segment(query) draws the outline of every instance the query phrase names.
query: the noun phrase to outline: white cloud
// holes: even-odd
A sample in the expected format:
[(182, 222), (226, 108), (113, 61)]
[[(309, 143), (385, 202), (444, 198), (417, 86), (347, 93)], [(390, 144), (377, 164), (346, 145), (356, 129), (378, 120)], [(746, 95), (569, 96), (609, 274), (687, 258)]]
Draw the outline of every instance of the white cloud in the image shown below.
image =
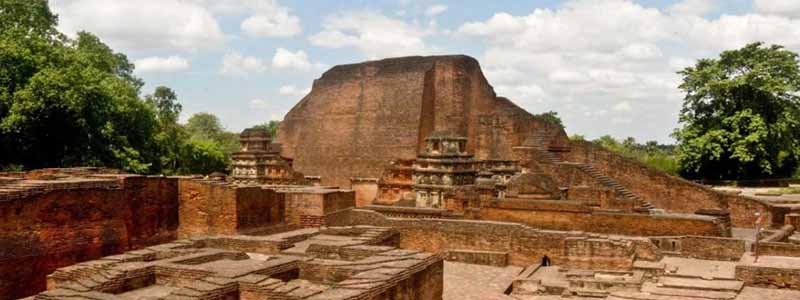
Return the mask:
[(548, 75), (548, 79), (552, 82), (557, 83), (571, 84), (575, 84), (586, 83), (590, 81), (590, 78), (584, 73), (576, 71), (570, 70), (558, 70), (553, 72)]
[(51, 0), (51, 7), (59, 16), (59, 29), (68, 34), (74, 34), (79, 31), (84, 30), (94, 33), (114, 48), (125, 51), (172, 50), (193, 51), (218, 47), (225, 42), (225, 38), (217, 22), (208, 9), (194, 2), (175, 0), (148, 0), (126, 1), (88, 0)]
[(765, 14), (769, 14), (778, 15), (789, 17), (800, 17), (800, 1), (792, 0), (754, 0), (753, 5), (755, 11), (759, 13)]
[(292, 96), (304, 96), (310, 92), (310, 88), (300, 89), (293, 85), (284, 85), (286, 86), (281, 86), (279, 89), (279, 94), (283, 95)]
[[(716, 17), (706, 17), (717, 9), (718, 1), (704, 1), (686, 0), (664, 9), (643, 6), (631, 0), (574, 0), (565, 2), (555, 9), (536, 9), (527, 14), (515, 15), (499, 11), (485, 20), (465, 23), (458, 27), (454, 37), (482, 44), (485, 49), (479, 58), (487, 76), (499, 95), (508, 97), (532, 112), (557, 110), (570, 131), (595, 136), (610, 133), (622, 136), (630, 135), (642, 139), (658, 138), (663, 142), (675, 126), (683, 94), (677, 87), (681, 79), (675, 72), (694, 64), (698, 58), (716, 56), (721, 50), (738, 48), (753, 41), (782, 44), (795, 51), (800, 50), (800, 19), (793, 19), (795, 6), (800, 13), (800, 1), (787, 1), (771, 6), (757, 1), (756, 6), (762, 14), (723, 15)], [(609, 119), (608, 112), (626, 113), (624, 118)], [(631, 127), (632, 122), (643, 126)], [(597, 126), (598, 122), (608, 126)]]
[(220, 73), (233, 76), (246, 77), (254, 73), (262, 73), (268, 69), (268, 64), (261, 59), (256, 57), (242, 55), (241, 53), (233, 51), (224, 55), (221, 70), (220, 68)]
[(252, 16), (244, 20), (241, 24), (241, 29), (251, 37), (290, 37), (298, 34), (302, 31), (299, 18), (284, 12), (271, 15), (266, 15), (262, 14)]
[(148, 57), (134, 61), (135, 69), (137, 73), (169, 73), (183, 71), (189, 69), (190, 65), (189, 60), (179, 56), (170, 56), (168, 57)]
[(240, 28), (247, 36), (272, 38), (277, 37), (290, 37), (299, 34), (302, 30), (301, 22), (298, 16), (292, 14), (289, 8), (281, 4), (276, 0), (187, 0), (204, 6), (214, 13), (220, 15), (245, 16), (244, 20), (240, 23)]
[(631, 103), (630, 102), (626, 100), (627, 101), (622, 101), (617, 103), (613, 108), (613, 110), (621, 112), (630, 112), (632, 109)]
[(662, 52), (658, 46), (651, 44), (646, 44), (634, 43), (624, 47), (619, 51), (621, 55), (628, 59), (639, 60), (643, 60), (659, 58), (662, 56)]
[(326, 17), (322, 24), (323, 30), (313, 35), (309, 39), (313, 45), (328, 48), (336, 48), (353, 47), (358, 49), (366, 56), (371, 59), (388, 57), (427, 54), (434, 53), (435, 49), (426, 45), (423, 38), (431, 33), (416, 26), (398, 19), (394, 19), (374, 11), (353, 11), (336, 14)]
[(303, 50), (299, 50), (295, 52), (282, 48), (278, 48), (272, 60), (273, 67), (287, 69), (306, 70), (312, 67), (307, 54)]
[(267, 109), (271, 107), (270, 103), (266, 100), (258, 98), (257, 99), (253, 99), (249, 101), (249, 107), (255, 109)]
[(430, 17), (432, 17), (440, 14), (444, 12), (448, 9), (448, 6), (439, 4), (438, 4), (430, 6), (426, 9), (425, 14)]
[(684, 0), (668, 7), (667, 10), (669, 13), (677, 15), (685, 15), (702, 16), (707, 14), (713, 11), (717, 8), (718, 4), (718, 0)]
[(723, 15), (717, 19), (713, 20), (698, 18), (693, 18), (676, 20), (674, 28), (681, 31), (682, 35), (692, 46), (718, 51), (742, 47), (748, 43), (759, 41), (770, 43), (780, 44), (793, 49), (800, 49), (800, 19), (791, 19), (781, 16), (771, 15), (747, 14), (745, 15)]

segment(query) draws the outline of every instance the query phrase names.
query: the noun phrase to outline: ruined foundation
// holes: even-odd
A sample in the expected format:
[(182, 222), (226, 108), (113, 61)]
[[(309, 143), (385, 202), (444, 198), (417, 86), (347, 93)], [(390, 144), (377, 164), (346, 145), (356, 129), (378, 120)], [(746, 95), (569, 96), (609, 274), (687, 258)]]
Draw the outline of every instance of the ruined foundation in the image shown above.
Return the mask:
[[(241, 150), (235, 153), (230, 173), (182, 177), (138, 176), (101, 168), (50, 169), (0, 174), (0, 299), (106, 299), (129, 300), (160, 299), (530, 299), (582, 299), (701, 300), (800, 299), (800, 206), (719, 192), (657, 171), (589, 143), (569, 140), (562, 127), (527, 113), (507, 99), (495, 95), (474, 58), (462, 56), (396, 58), (335, 67), (321, 75), (309, 94), (286, 115), (275, 143), (262, 129), (246, 129), (241, 136)], [(753, 227), (756, 209), (762, 212), (763, 229), (757, 237)]]

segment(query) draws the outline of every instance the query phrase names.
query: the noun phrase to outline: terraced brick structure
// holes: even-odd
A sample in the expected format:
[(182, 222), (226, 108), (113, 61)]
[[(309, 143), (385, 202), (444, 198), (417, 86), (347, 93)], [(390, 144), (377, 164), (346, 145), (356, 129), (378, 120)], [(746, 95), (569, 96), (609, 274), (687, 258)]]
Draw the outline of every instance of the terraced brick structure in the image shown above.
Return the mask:
[[(475, 59), (460, 55), (395, 58), (333, 67), (314, 82), (311, 91), (285, 116), (274, 143), (264, 131), (249, 129), (241, 133), (242, 149), (233, 156), (232, 173), (182, 177), (140, 176), (99, 168), (52, 169), (0, 174), (0, 299), (119, 300), (170, 299), (415, 299), (492, 299), (781, 300), (800, 298), (800, 204), (725, 193), (657, 171), (591, 143), (569, 140), (563, 127), (527, 112), (494, 92)], [(762, 232), (756, 236), (754, 211), (762, 211)]]

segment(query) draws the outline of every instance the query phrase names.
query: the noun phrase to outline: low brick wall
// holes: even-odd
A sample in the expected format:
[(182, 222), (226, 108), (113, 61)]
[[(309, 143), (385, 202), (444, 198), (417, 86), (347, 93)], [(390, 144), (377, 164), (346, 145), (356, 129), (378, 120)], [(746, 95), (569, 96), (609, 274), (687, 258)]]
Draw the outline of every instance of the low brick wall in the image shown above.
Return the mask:
[(473, 264), (493, 266), (500, 267), (504, 267), (508, 265), (508, 252), (487, 251), (467, 250), (461, 250), (457, 249), (455, 250), (449, 250), (445, 252), (443, 256), (445, 260)]
[(600, 233), (643, 236), (678, 235), (724, 236), (730, 236), (728, 229), (718, 223), (715, 218), (709, 216), (676, 214), (664, 214), (656, 215), (614, 212), (594, 211), (590, 208), (577, 201), (547, 200), (526, 201), (522, 200), (502, 200), (483, 205), (480, 210), (480, 219), (485, 220), (521, 223), (535, 228), (566, 231), (575, 230)]
[(738, 261), (747, 250), (745, 241), (739, 239), (718, 237), (696, 236), (662, 236), (649, 238), (665, 253), (669, 253), (667, 255), (710, 260), (731, 261)]
[(373, 210), (353, 209), (347, 214), (336, 219), (332, 226), (361, 225), (388, 226), (397, 229), (400, 233), (400, 248), (443, 253), (453, 250), (458, 251), (486, 251), (508, 253), (508, 264), (523, 266), (539, 263), (544, 255), (548, 256), (554, 264), (569, 266), (615, 270), (629, 270), (632, 266), (634, 256), (647, 260), (658, 260), (660, 256), (654, 244), (645, 238), (612, 238), (580, 232), (568, 231), (537, 230), (521, 224), (500, 222), (465, 220), (388, 218)]
[(791, 243), (781, 242), (759, 242), (759, 254), (766, 256), (781, 256), (796, 257), (800, 257), (800, 245)]
[(748, 253), (742, 257), (742, 259), (735, 269), (735, 279), (743, 281), (746, 286), (751, 286), (769, 288), (784, 288), (800, 290), (800, 268), (788, 262), (784, 263), (769, 262), (765, 262), (754, 263), (754, 257)]

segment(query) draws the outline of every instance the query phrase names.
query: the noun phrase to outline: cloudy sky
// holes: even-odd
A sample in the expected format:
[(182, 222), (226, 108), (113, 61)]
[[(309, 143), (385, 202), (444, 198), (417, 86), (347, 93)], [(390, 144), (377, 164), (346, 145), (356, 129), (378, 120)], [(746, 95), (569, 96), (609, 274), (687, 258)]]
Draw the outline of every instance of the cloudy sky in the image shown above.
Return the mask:
[(556, 110), (570, 132), (593, 138), (604, 134), (670, 143), (682, 99), (677, 72), (699, 58), (716, 56), (721, 50), (736, 48), (754, 40), (780, 44), (800, 52), (800, 0), (641, 0), (501, 1), (467, 0), (458, 1), (392, 0), (374, 1), (200, 0), (51, 0), (51, 7), (60, 17), (60, 29), (68, 34), (84, 29), (97, 35), (116, 50), (125, 53), (136, 64), (137, 74), (147, 82), (144, 93), (152, 92), (155, 86), (166, 85), (176, 90), (184, 107), (184, 119), (193, 113), (207, 111), (218, 115), (228, 129), (237, 131), (258, 123), (280, 118), (307, 93), (312, 81), (333, 65), (397, 56), (441, 54), (466, 54), (477, 58), (498, 94), (509, 98), (532, 113)]

